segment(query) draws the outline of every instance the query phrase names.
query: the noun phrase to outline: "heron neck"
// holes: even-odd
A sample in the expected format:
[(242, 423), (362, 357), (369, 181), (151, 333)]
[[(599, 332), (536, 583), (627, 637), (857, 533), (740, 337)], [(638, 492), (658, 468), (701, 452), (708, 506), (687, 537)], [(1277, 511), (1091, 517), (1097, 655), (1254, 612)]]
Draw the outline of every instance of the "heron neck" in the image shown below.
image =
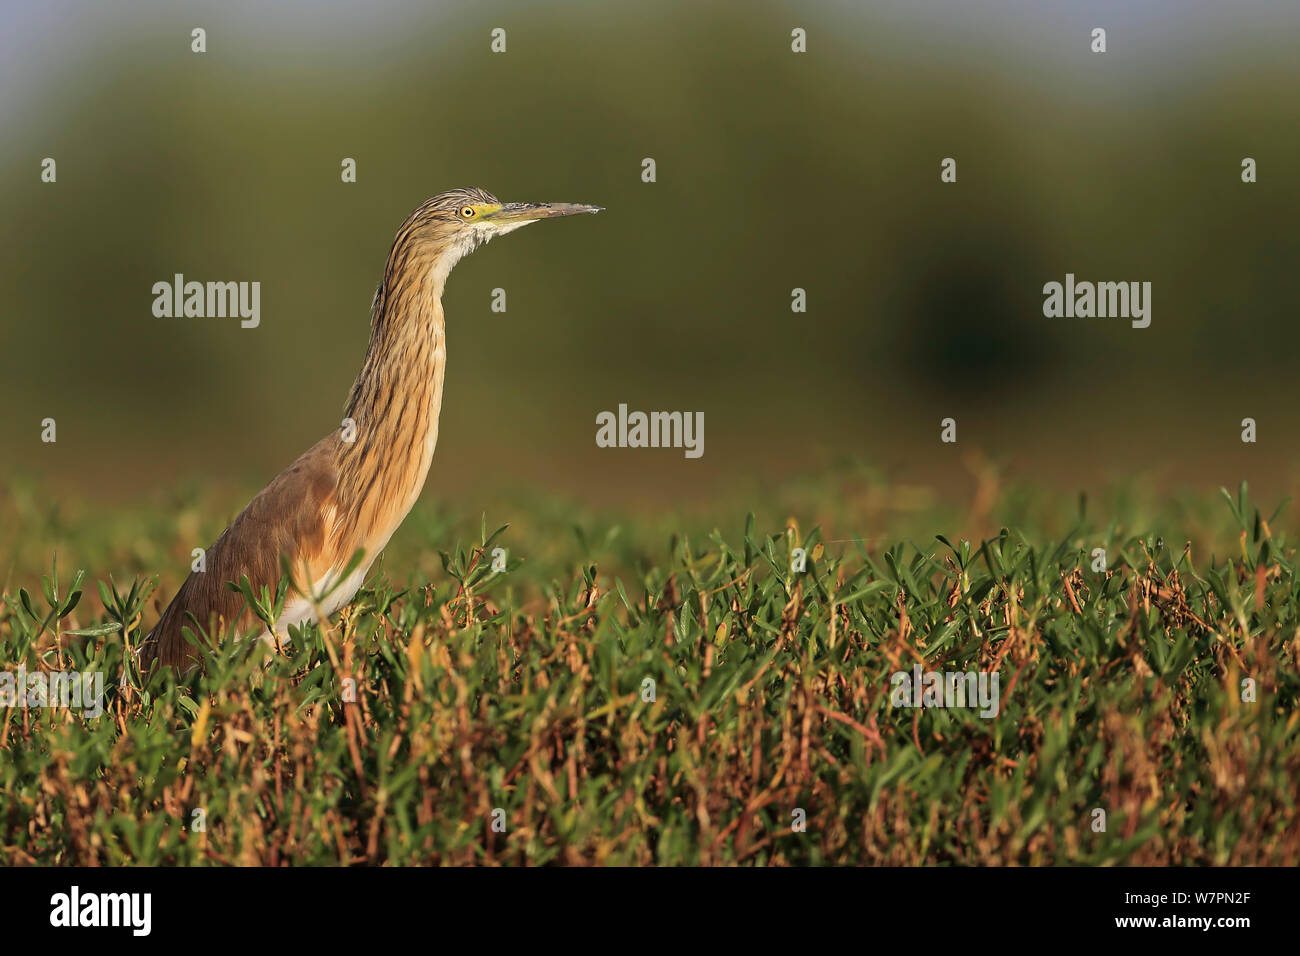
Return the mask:
[(434, 384), (440, 392), (442, 381), (442, 363), (435, 361), (435, 354), (445, 355), (445, 326), (441, 300), (444, 283), (428, 268), (392, 270), (391, 263), (372, 305), (371, 333), (365, 358), (346, 405), (345, 415), (357, 422), (389, 420), (394, 411), (400, 415), (405, 405), (392, 403), (392, 398), (422, 393), (428, 384)]
[(347, 420), (338, 443), (339, 490), (346, 507), (355, 517), (354, 537), (372, 558), (418, 498), (430, 466), (437, 437), (445, 367), (445, 325), (441, 302), (442, 284), (429, 269), (389, 270), (376, 296), (369, 347), (344, 413), (351, 421), (353, 441), (347, 441)]

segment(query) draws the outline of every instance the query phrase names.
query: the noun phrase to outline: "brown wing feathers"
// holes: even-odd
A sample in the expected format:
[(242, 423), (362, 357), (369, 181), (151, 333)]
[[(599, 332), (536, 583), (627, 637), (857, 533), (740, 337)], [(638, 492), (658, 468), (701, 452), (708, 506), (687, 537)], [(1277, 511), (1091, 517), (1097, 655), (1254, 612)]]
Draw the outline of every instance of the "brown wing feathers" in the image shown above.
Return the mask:
[(200, 663), (200, 658), (181, 633), (185, 625), (199, 633), (188, 615), (193, 615), (206, 631), (216, 638), (230, 622), (240, 620), (240, 630), (253, 630), (258, 624), (245, 609), (243, 597), (225, 585), (247, 575), (256, 592), (264, 586), (274, 589), (281, 575), (281, 556), (286, 556), (295, 568), (307, 565), (317, 577), (329, 569), (334, 556), (326, 553), (327, 515), (334, 513), (338, 478), (335, 451), (340, 438), (332, 433), (295, 461), (254, 498), (206, 552), (206, 570), (191, 573), (141, 648), (141, 671), (146, 675), (155, 664), (187, 670)]

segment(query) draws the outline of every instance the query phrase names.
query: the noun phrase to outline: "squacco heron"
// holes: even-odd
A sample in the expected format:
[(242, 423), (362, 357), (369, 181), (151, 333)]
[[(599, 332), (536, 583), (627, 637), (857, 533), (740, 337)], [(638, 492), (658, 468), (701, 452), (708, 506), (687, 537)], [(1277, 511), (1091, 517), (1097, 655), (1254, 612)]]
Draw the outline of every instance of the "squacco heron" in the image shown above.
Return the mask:
[(437, 441), (446, 356), (442, 292), (453, 265), (479, 245), (537, 220), (601, 211), (600, 207), (576, 204), (502, 203), (484, 189), (456, 189), (431, 198), (414, 211), (398, 230), (372, 305), (371, 332), (364, 362), (347, 401), (344, 421), (353, 423), (326, 436), (285, 469), (250, 502), (206, 552), (204, 570), (191, 573), (138, 650), (142, 675), (160, 666), (185, 671), (201, 665), (202, 657), (181, 633), (186, 625), (196, 634), (252, 633), (258, 625), (239, 593), (226, 586), (246, 575), (257, 594), (265, 587), (274, 592), (286, 566), (296, 586), (288, 592), (274, 631), (281, 638), (291, 626), (329, 615), (352, 600), (370, 566), (414, 505), (427, 478)]

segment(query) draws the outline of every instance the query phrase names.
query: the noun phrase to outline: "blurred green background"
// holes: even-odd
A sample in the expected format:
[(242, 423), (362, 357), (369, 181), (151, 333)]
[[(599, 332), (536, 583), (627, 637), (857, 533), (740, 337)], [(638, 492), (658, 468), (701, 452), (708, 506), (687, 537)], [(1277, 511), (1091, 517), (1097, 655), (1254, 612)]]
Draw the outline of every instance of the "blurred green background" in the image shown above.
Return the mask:
[[(481, 184), (505, 200), (582, 201), (608, 207), (600, 217), (539, 225), (480, 250), (457, 268), (447, 290), (449, 365), (439, 447), (426, 497), (453, 498), (474, 513), (480, 489), (528, 488), (616, 506), (657, 508), (799, 477), (848, 458), (906, 482), (970, 490), (986, 466), (1069, 494), (1111, 480), (1210, 488), (1247, 479), (1267, 497), (1299, 485), (1296, 284), (1300, 201), (1300, 6), (1268, 3), (726, 3), (642, 1), (611, 3), (59, 3), (4, 6), (1, 164), (0, 485), (23, 479), (45, 495), (158, 501), (187, 481), (227, 483), (238, 503), (337, 423), (367, 342), (369, 304), (397, 225), (424, 198), (453, 186)], [(705, 412), (705, 455), (595, 448), (595, 414), (619, 406)], [(1042, 317), (1042, 286), (1070, 272), (1082, 279), (1153, 282), (1152, 324)], [(179, 272), (191, 280), (261, 281), (261, 327), (248, 331), (231, 319), (155, 319), (151, 286)], [(958, 419), (958, 445), (939, 444), (939, 420)], [(1108, 29), (1108, 53), (1088, 52), (1092, 27)], [(1240, 420), (1258, 419), (1259, 444), (1240, 443)], [(940, 184), (940, 159), (957, 158), (958, 183)], [(808, 313), (791, 314), (791, 288), (807, 289)], [(1244, 156), (1258, 160), (1259, 183), (1240, 182)], [(58, 420), (57, 444), (40, 443), (42, 418)], [(342, 158), (357, 159), (358, 183), (340, 183)], [(808, 53), (791, 53), (791, 28), (807, 29)], [(189, 52), (193, 27), (207, 29), (207, 53)], [(57, 185), (39, 181), (45, 156), (57, 159)], [(507, 53), (489, 51), (492, 28), (507, 30)], [(642, 158), (656, 159), (658, 182), (641, 182)], [(508, 312), (490, 311), (493, 288), (507, 290)]]

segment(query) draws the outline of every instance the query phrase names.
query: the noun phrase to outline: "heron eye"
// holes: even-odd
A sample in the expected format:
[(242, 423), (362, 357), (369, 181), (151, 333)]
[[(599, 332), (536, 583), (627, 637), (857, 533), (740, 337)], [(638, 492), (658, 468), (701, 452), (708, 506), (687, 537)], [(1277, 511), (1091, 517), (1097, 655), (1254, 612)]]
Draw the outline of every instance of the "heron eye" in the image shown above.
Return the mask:
[(466, 206), (461, 209), (461, 214), (464, 219), (472, 219), (475, 215), (475, 211), (472, 207)]

